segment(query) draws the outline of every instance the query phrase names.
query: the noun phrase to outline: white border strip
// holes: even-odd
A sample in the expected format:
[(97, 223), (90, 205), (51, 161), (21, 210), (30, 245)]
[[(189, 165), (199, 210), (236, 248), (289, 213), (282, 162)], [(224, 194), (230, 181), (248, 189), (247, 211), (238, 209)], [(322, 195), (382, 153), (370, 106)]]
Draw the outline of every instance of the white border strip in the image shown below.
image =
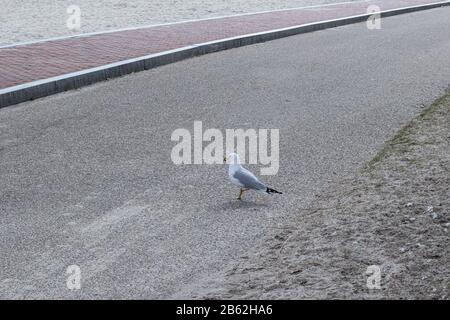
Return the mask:
[(146, 25), (131, 27), (121, 28), (117, 29), (86, 33), (82, 33), (73, 35), (53, 37), (39, 40), (21, 42), (0, 46), (0, 49), (33, 44), (66, 39), (86, 37), (88, 36), (106, 34), (117, 32), (128, 31), (157, 27), (173, 25), (203, 21), (236, 17), (262, 14), (274, 12), (295, 11), (295, 10), (316, 8), (340, 5), (344, 4), (369, 2), (374, 0), (361, 0), (359, 1), (350, 1), (335, 3), (317, 5), (311, 6), (280, 9), (246, 13), (231, 15), (218, 16), (198, 19), (184, 20), (173, 22), (157, 24)]
[[(6, 88), (0, 90), (0, 108), (6, 106), (11, 105), (65, 91), (69, 89), (78, 88), (114, 77), (120, 76), (138, 71), (148, 70), (156, 66), (163, 65), (211, 52), (219, 51), (262, 42), (297, 34), (336, 27), (354, 23), (360, 22), (369, 17), (374, 13), (370, 13), (323, 21), (299, 25), (278, 29), (216, 40), (187, 46), (171, 50), (139, 57), (66, 74)], [(380, 16), (387, 16), (450, 5), (450, 1), (445, 1), (423, 5), (393, 9), (379, 12)], [(45, 88), (34, 94), (25, 91), (33, 91), (46, 86), (54, 86), (55, 88)], [(68, 87), (68, 89), (61, 88), (57, 88), (59, 83), (72, 80), (73, 83), (62, 84), (61, 87)], [(14, 100), (14, 95), (17, 95), (17, 101), (7, 101), (10, 94), (9, 100)], [(108, 71), (112, 71), (110, 75), (100, 74)], [(120, 70), (121, 67), (125, 68), (129, 67), (130, 70)], [(271, 39), (264, 38), (264, 36), (272, 36)], [(99, 73), (98, 79), (96, 79), (95, 73)], [(239, 40), (239, 44), (232, 43)], [(226, 43), (231, 43), (227, 48)], [(25, 97), (20, 96), (24, 92)], [(145, 65), (150, 63), (150, 67)], [(181, 56), (176, 57), (177, 53)], [(158, 61), (159, 58), (164, 61)], [(224, 45), (221, 49), (220, 45)], [(167, 61), (163, 60), (167, 57)]]

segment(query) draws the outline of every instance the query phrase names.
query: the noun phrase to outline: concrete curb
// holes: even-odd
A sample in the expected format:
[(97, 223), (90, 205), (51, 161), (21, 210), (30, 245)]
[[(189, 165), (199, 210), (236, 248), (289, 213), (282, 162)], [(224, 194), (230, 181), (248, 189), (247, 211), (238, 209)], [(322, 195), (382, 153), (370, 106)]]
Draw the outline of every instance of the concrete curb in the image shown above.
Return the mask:
[[(66, 91), (135, 72), (143, 71), (189, 58), (215, 52), (273, 40), (299, 34), (331, 28), (365, 21), (373, 14), (371, 13), (295, 26), (235, 37), (197, 44), (177, 49), (118, 62), (80, 71), (11, 87), (0, 90), (0, 108)], [(450, 5), (450, 1), (441, 2), (395, 9), (380, 12), (380, 17), (386, 17)]]

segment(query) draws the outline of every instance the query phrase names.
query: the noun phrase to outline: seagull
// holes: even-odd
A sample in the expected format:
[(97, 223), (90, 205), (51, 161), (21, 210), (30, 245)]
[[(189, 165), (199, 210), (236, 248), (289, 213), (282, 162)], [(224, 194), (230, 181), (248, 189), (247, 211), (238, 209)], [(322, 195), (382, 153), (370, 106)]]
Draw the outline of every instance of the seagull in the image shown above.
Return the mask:
[[(281, 194), (283, 193), (274, 189), (267, 187), (264, 183), (260, 182), (256, 176), (251, 172), (241, 166), (239, 157), (237, 153), (232, 153), (228, 155), (229, 164), (229, 168), (228, 173), (230, 181), (234, 184), (240, 187), (240, 192), (238, 200), (242, 200), (242, 196), (244, 192), (250, 190), (254, 190), (270, 194), (274, 193)], [(227, 162), (227, 158), (224, 158), (224, 162)]]

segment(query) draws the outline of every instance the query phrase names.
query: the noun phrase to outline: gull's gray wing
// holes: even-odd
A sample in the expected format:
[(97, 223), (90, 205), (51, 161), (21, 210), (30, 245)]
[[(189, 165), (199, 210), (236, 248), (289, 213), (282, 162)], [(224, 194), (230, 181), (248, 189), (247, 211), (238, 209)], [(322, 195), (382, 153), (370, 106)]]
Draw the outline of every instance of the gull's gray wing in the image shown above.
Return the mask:
[(233, 178), (237, 179), (244, 187), (245, 188), (257, 190), (264, 190), (264, 192), (267, 188), (264, 184), (257, 179), (252, 173), (244, 168), (240, 168), (242, 169), (236, 171), (233, 176)]

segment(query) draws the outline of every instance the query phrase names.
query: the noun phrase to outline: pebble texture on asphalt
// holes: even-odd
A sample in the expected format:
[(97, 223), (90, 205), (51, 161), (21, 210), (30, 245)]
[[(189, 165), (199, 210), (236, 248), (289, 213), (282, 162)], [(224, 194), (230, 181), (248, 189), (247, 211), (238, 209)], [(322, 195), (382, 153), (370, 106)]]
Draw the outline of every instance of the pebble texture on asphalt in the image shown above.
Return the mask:
[[(1, 258), (0, 298), (168, 298), (221, 269), (223, 263), (248, 253), (251, 248), (258, 248), (263, 235), (289, 222), (318, 193), (331, 181), (353, 172), (374, 155), (377, 148), (426, 104), (430, 103), (448, 86), (450, 70), (449, 7), (382, 19), (382, 30), (368, 30), (363, 23), (312, 33), (208, 55), (0, 110), (0, 217)], [(265, 182), (284, 192), (282, 196), (272, 197), (249, 193), (245, 202), (236, 202), (237, 190), (227, 180), (227, 168), (223, 166), (176, 166), (170, 161), (171, 133), (178, 128), (192, 129), (193, 120), (202, 120), (204, 128), (280, 128), (280, 170), (277, 176), (264, 177)], [(73, 264), (80, 265), (82, 274), (82, 291), (69, 291), (66, 287), (66, 268)]]

